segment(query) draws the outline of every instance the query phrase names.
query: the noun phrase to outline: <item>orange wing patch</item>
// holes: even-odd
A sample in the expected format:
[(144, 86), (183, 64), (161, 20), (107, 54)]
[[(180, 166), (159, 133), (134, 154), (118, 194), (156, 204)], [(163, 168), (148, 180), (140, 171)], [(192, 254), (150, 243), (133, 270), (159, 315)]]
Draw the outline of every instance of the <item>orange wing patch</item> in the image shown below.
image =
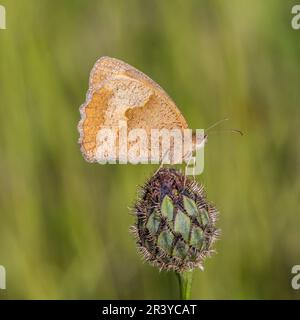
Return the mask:
[(107, 88), (102, 88), (93, 94), (89, 100), (81, 108), (81, 113), (82, 119), (79, 125), (80, 137), (79, 143), (81, 144), (81, 150), (87, 161), (93, 162), (94, 160), (97, 143), (96, 144), (97, 134), (104, 122), (105, 117), (106, 107), (111, 96), (112, 96), (113, 92), (106, 89)]

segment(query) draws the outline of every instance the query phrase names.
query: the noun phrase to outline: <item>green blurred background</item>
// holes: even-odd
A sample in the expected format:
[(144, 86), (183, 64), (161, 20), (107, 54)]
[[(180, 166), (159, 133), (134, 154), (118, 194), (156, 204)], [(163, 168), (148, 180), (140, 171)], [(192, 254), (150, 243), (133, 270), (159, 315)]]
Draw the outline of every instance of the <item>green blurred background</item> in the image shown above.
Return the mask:
[(136, 188), (158, 167), (141, 165), (100, 165), (86, 163), (79, 151), (77, 125), (79, 118), (78, 108), (85, 99), (90, 69), (99, 56), (107, 55), (124, 60), (146, 73), (161, 85), (177, 103), (192, 128), (204, 128), (225, 117), (231, 118), (222, 128), (237, 128), (245, 131), (243, 137), (222, 132), (211, 134), (206, 148), (205, 173), (198, 178), (206, 187), (208, 196), (221, 211), (218, 225), (222, 230), (222, 237), (216, 246), (218, 254), (206, 261), (204, 272), (195, 271), (192, 297), (196, 299), (214, 298), (247, 299), (300, 298), (300, 292), (291, 288), (291, 267), (300, 263), (300, 169), (300, 149), (299, 136), (300, 114), (300, 32), (291, 28), (291, 8), (295, 1), (272, 0), (154, 1), (129, 0), (125, 1), (43, 0), (0, 0), (7, 10), (7, 30), (0, 30), (0, 264), (7, 268), (7, 290), (0, 290), (0, 299), (16, 298), (43, 299), (161, 299), (178, 297), (177, 279), (173, 274), (161, 272), (141, 262), (128, 229), (133, 222), (128, 209), (136, 197)]

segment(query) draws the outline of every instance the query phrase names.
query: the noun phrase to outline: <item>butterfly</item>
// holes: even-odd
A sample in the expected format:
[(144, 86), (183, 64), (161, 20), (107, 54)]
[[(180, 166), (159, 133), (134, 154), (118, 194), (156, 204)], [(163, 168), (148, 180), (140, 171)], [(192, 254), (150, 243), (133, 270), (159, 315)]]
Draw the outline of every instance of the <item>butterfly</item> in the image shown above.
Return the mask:
[[(158, 130), (165, 129), (170, 130), (177, 129), (181, 131), (188, 129), (188, 125), (184, 117), (174, 102), (168, 95), (159, 85), (146, 75), (132, 66), (120, 60), (105, 56), (97, 61), (91, 71), (89, 81), (89, 88), (87, 93), (86, 100), (80, 108), (81, 119), (79, 123), (78, 128), (80, 135), (79, 142), (81, 147), (81, 151), (85, 159), (90, 162), (102, 162), (103, 158), (112, 160), (99, 151), (101, 144), (99, 132), (105, 128), (111, 129), (118, 128), (116, 132), (117, 138), (120, 134), (119, 122), (126, 123), (126, 128), (127, 132), (139, 128), (144, 130), (147, 134), (151, 135), (151, 130), (155, 128)], [(126, 141), (126, 146), (125, 150), (133, 146), (137, 139), (130, 141)], [(113, 155), (115, 160), (120, 160), (121, 153)], [(146, 148), (150, 150), (150, 143)]]

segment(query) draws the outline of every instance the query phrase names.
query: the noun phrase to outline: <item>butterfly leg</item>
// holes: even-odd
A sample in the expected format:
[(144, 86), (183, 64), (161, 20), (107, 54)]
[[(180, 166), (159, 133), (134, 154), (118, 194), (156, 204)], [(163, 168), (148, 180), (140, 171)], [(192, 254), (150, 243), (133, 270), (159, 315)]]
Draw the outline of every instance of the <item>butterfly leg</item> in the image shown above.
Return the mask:
[(155, 176), (159, 170), (163, 167), (165, 158), (166, 158), (166, 155), (170, 152), (170, 148), (167, 150), (166, 151), (163, 156), (162, 159), (161, 163), (159, 167), (154, 174)]

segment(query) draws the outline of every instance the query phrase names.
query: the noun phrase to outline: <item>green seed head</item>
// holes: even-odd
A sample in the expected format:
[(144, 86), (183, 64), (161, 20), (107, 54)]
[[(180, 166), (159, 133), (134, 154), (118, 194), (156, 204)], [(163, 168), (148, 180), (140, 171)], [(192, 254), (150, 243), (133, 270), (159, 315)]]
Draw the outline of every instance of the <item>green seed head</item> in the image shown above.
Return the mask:
[(161, 269), (180, 272), (202, 267), (204, 259), (214, 251), (210, 248), (217, 237), (219, 232), (215, 227), (217, 212), (216, 208), (207, 201), (203, 187), (196, 182), (191, 180), (175, 169), (163, 168), (158, 171), (155, 175), (148, 180), (146, 184), (142, 187), (138, 201), (134, 206), (134, 213), (136, 217), (136, 224), (130, 228), (136, 239), (138, 248), (144, 260)]

